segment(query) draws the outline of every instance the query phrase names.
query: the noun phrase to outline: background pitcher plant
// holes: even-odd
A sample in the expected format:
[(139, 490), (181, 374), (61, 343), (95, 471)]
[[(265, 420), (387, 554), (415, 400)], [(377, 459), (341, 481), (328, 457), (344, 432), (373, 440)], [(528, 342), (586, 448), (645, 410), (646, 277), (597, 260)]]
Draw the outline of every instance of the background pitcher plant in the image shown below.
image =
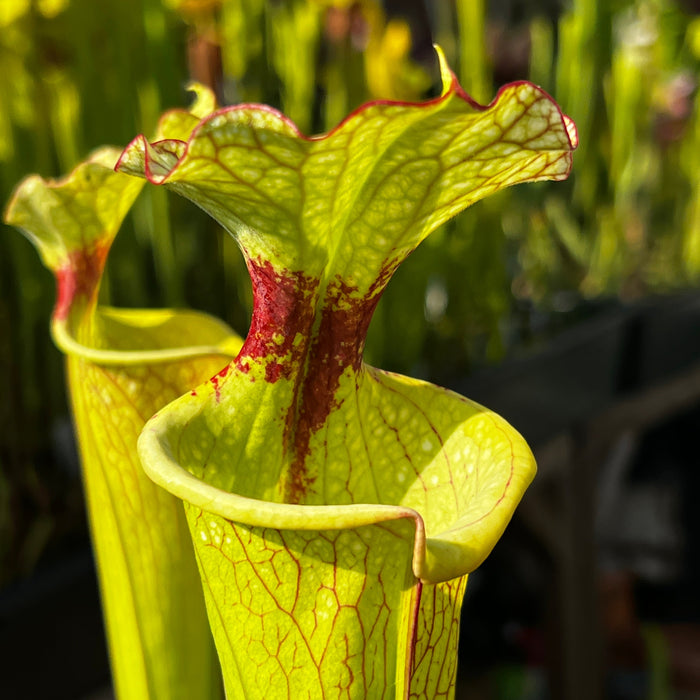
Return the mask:
[[(120, 150), (104, 147), (64, 179), (47, 182), (34, 175), (21, 183), (7, 209), (6, 219), (26, 233), (57, 280), (57, 300), (52, 319), (52, 335), (65, 354), (74, 420), (79, 442), (93, 543), (96, 554), (115, 688), (119, 698), (220, 698), (220, 678), (181, 504), (143, 475), (136, 452), (136, 439), (145, 422), (157, 409), (221, 368), (236, 353), (242, 342), (221, 321), (192, 311), (121, 309), (98, 306), (98, 292), (109, 250), (122, 221), (142, 187), (142, 183), (113, 171)], [(161, 135), (186, 136), (200, 116), (213, 108), (213, 96), (202, 89), (192, 112), (175, 111), (164, 114), (158, 131)]]

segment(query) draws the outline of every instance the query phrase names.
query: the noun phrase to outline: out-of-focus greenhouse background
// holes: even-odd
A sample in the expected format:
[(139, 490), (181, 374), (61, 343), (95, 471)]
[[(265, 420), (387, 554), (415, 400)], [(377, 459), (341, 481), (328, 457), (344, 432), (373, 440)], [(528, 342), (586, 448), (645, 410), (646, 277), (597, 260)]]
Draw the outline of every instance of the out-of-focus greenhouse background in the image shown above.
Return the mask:
[[(398, 272), (376, 312), (365, 354), (369, 363), (452, 386), (503, 412), (534, 445), (543, 473), (502, 544), (468, 585), (457, 697), (512, 699), (700, 698), (700, 530), (692, 499), (698, 490), (696, 435), (700, 425), (700, 294), (700, 17), (700, 3), (687, 0), (8, 0), (0, 0), (0, 199), (6, 202), (19, 179), (34, 171), (46, 177), (65, 174), (99, 144), (125, 145), (138, 133), (152, 134), (161, 111), (187, 104), (186, 84), (193, 79), (214, 87), (222, 104), (261, 101), (282, 109), (308, 134), (327, 130), (368, 99), (419, 100), (440, 91), (433, 41), (441, 45), (467, 93), (487, 104), (503, 82), (528, 78), (546, 89), (578, 125), (580, 143), (570, 181), (517, 187), (487, 199), (429, 238)], [(66, 402), (62, 362), (47, 333), (55, 286), (30, 243), (3, 225), (0, 238), (0, 653), (3, 667), (27, 640), (25, 668), (40, 672), (42, 648), (52, 685), (39, 691), (5, 695), (0, 672), (2, 697), (81, 698), (107, 681), (100, 631), (73, 598), (55, 618), (62, 589), (87, 587), (83, 600), (92, 600), (94, 585), (83, 553), (87, 542), (79, 473)], [(186, 306), (212, 312), (245, 335), (252, 298), (248, 278), (235, 244), (195, 207), (156, 188), (146, 188), (114, 245), (102, 294), (105, 302), (126, 307)], [(62, 631), (84, 655), (72, 666), (49, 625), (73, 627)], [(81, 625), (96, 635), (88, 657), (80, 643)]]

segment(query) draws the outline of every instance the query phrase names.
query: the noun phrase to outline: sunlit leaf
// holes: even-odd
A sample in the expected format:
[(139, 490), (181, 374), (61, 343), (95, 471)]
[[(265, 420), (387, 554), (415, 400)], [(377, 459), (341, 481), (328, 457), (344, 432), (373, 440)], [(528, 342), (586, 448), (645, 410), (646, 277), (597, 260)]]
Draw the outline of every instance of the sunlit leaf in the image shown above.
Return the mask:
[(380, 294), (401, 261), (440, 224), (488, 194), (520, 182), (567, 177), (576, 140), (575, 128), (546, 94), (528, 82), (506, 86), (486, 109), (468, 99), (443, 61), (444, 92), (440, 98), (421, 104), (378, 102), (361, 107), (329, 134), (311, 138), (301, 135), (293, 123), (269, 107), (247, 105), (220, 110), (202, 121), (188, 140), (134, 141), (121, 157), (118, 168), (171, 188), (206, 209), (234, 235), (248, 261), (256, 299), (250, 331), (238, 357), (214, 378), (167, 407), (147, 424), (138, 447), (149, 476), (185, 501), (229, 696), (236, 697), (449, 697), (454, 687), (459, 610), (466, 575), (483, 561), (506, 526), (535, 469), (531, 453), (517, 432), (489, 411), (444, 389), (363, 365), (362, 352), (368, 325)]

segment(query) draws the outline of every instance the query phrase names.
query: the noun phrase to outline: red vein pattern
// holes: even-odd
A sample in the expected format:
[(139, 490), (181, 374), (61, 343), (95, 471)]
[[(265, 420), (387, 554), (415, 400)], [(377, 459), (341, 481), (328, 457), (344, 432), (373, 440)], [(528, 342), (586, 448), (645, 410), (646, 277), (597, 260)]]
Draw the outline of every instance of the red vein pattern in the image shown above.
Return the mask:
[(398, 637), (408, 638), (410, 618), (404, 605), (411, 600), (411, 587), (415, 584), (410, 567), (413, 546), (410, 522), (400, 522), (389, 525), (313, 532), (252, 528), (188, 506), (188, 514), (203, 580), (217, 601), (209, 603), (221, 624), (214, 627), (228, 694), (233, 697), (304, 698), (311, 700), (366, 698), (389, 700), (396, 697), (396, 686), (407, 660), (396, 655)]

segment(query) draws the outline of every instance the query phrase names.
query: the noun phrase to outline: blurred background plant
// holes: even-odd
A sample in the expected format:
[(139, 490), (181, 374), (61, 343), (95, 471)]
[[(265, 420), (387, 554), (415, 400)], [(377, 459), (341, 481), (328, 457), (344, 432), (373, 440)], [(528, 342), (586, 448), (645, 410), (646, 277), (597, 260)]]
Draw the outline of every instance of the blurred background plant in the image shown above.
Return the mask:
[[(308, 134), (327, 130), (367, 99), (418, 100), (440, 92), (432, 42), (441, 44), (467, 92), (485, 104), (503, 82), (528, 78), (546, 88), (577, 123), (581, 142), (570, 181), (509, 190), (485, 201), (429, 239), (397, 273), (377, 310), (366, 349), (369, 363), (441, 382), (523, 351), (611, 299), (631, 299), (692, 287), (700, 276), (700, 146), (700, 20), (698, 3), (660, 0), (208, 0), (2, 0), (0, 7), (0, 198), (6, 202), (15, 184), (29, 172), (58, 177), (100, 144), (124, 145), (139, 132), (152, 133), (161, 110), (186, 103), (185, 85), (191, 78), (213, 86), (223, 104), (255, 100), (281, 108)], [(66, 547), (84, 528), (78, 472), (71, 442), (60, 356), (48, 339), (48, 320), (54, 300), (53, 284), (27, 240), (3, 226), (0, 249), (0, 586), (30, 573), (39, 560)], [(247, 274), (233, 242), (197, 209), (157, 188), (146, 188), (114, 247), (103, 292), (104, 302), (126, 306), (187, 306), (215, 313), (245, 334), (252, 299)]]

